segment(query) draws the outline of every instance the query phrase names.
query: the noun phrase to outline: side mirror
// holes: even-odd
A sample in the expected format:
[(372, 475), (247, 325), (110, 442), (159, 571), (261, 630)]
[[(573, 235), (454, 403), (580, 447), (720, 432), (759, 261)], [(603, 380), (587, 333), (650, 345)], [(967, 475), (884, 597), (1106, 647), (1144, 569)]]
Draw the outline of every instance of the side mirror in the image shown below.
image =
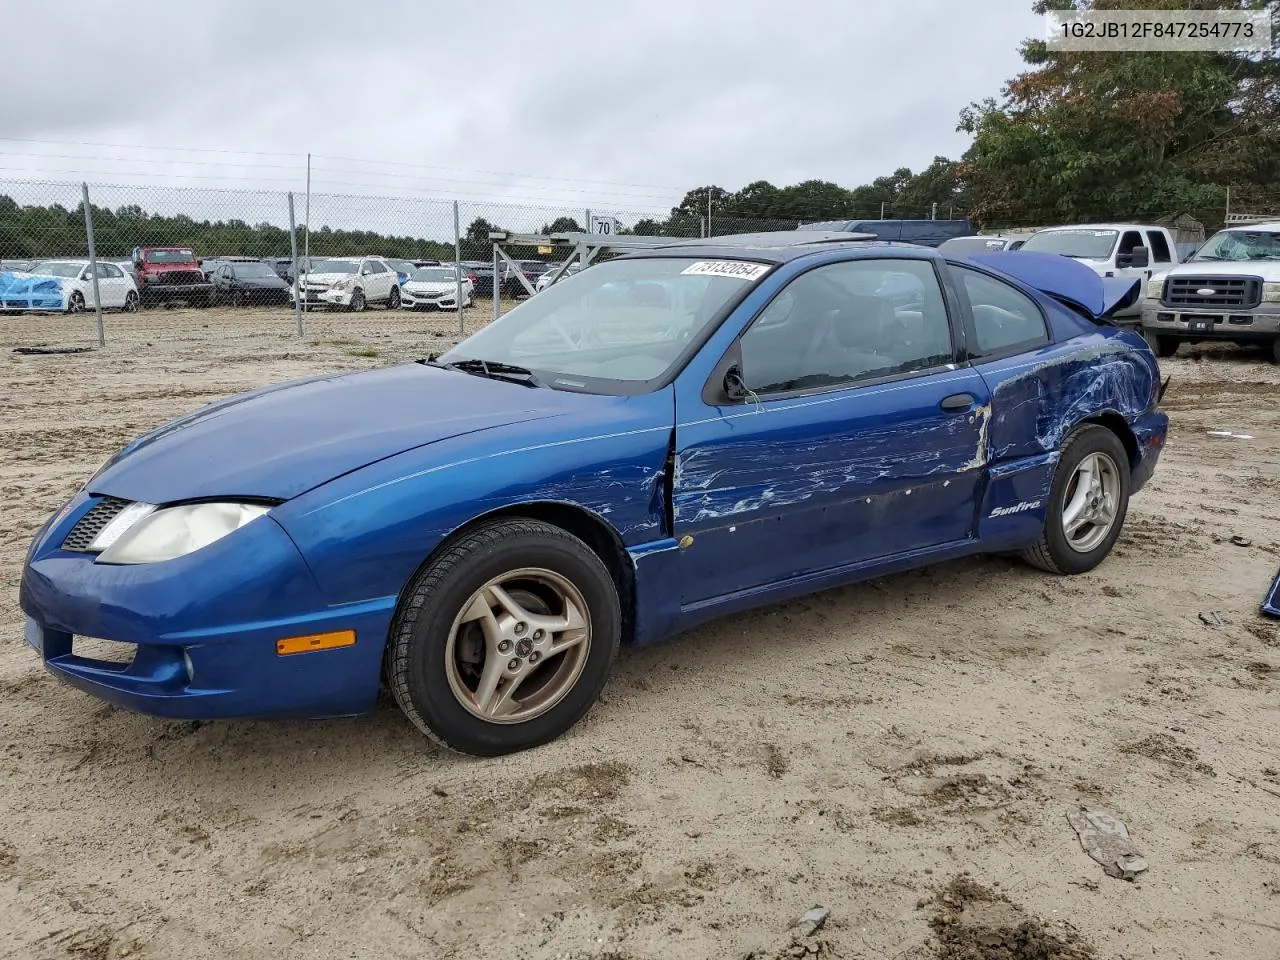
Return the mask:
[(747, 399), (749, 392), (742, 375), (741, 369), (735, 364), (726, 371), (723, 382), (724, 395), (732, 402), (740, 402)]
[(1135, 246), (1129, 254), (1117, 257), (1117, 267), (1145, 268), (1149, 265), (1150, 257), (1148, 248), (1144, 246)]

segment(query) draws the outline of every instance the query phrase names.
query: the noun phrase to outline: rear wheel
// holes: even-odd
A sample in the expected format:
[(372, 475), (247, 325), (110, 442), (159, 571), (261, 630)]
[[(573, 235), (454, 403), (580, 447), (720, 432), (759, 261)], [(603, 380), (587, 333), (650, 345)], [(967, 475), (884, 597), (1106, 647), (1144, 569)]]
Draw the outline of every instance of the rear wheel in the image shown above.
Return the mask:
[(139, 309), (139, 299), (138, 294), (134, 291), (129, 291), (126, 296), (124, 303), (123, 310), (130, 313), (135, 312)]
[(385, 676), (395, 698), (409, 719), (431, 738), (451, 749), (476, 755), (500, 755), (543, 744), (570, 729), (594, 703), (606, 681), (620, 643), (621, 619), (617, 588), (598, 556), (582, 541), (562, 529), (539, 521), (515, 519), (486, 524), (461, 537), (420, 573), (403, 597), (392, 628), (385, 658)]
[(401, 295), (398, 287), (393, 287), (389, 296), (387, 304), (388, 309), (398, 309), (401, 302)]
[(233, 289), (230, 294), (230, 305), (233, 307), (239, 307), (243, 305), (244, 301), (243, 292), (237, 289)]
[(1044, 530), (1039, 543), (1022, 554), (1033, 565), (1052, 573), (1077, 574), (1091, 570), (1105, 559), (1119, 535), (1126, 515), (1130, 486), (1129, 460), (1124, 446), (1113, 432), (1099, 425), (1087, 425), (1072, 435), (1063, 446), (1048, 500)]
[(78, 291), (73, 291), (67, 301), (66, 311), (72, 314), (76, 314), (85, 312), (86, 306), (83, 294)]
[(1172, 336), (1158, 334), (1150, 331), (1144, 333), (1144, 338), (1152, 350), (1159, 358), (1167, 358), (1173, 356), (1176, 352), (1180, 342), (1178, 338)]

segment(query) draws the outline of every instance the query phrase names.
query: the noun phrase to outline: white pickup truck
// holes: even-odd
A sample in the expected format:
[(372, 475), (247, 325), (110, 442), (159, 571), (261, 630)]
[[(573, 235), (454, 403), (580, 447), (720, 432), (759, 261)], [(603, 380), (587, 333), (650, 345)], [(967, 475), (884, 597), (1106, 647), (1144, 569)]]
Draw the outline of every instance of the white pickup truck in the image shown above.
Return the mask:
[[(1049, 227), (1036, 231), (1022, 246), (1020, 250), (1065, 255), (1086, 264), (1102, 277), (1134, 277), (1146, 282), (1156, 273), (1168, 271), (1179, 264), (1174, 238), (1167, 229), (1155, 225), (1121, 223), (1117, 224), (1095, 224)], [(1112, 319), (1137, 326), (1140, 321), (1142, 307), (1140, 299), (1131, 307), (1116, 314)]]
[(1207, 240), (1187, 262), (1150, 278), (1141, 307), (1141, 325), (1149, 344), (1162, 358), (1173, 355), (1182, 341), (1223, 340), (1271, 346), (1273, 360), (1280, 364), (1280, 220), (1230, 225)]

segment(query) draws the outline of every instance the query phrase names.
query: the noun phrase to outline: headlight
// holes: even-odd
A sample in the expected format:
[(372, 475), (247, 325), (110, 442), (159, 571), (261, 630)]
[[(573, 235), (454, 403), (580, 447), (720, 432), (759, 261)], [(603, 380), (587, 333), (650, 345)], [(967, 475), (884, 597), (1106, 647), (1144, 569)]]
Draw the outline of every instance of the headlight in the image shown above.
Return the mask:
[(1163, 276), (1150, 278), (1146, 284), (1145, 297), (1148, 299), (1154, 299), (1158, 300), (1162, 297), (1165, 280)]
[(346, 279), (338, 280), (331, 284), (331, 289), (336, 290), (344, 291), (350, 288), (354, 281), (351, 277)]
[(136, 564), (158, 562), (184, 556), (213, 543), (268, 512), (270, 507), (259, 504), (222, 502), (190, 504), (161, 509), (148, 504), (134, 504), (124, 510), (112, 523), (108, 524), (90, 546), (90, 550), (100, 549), (97, 562), (115, 564)]
[(1280, 302), (1280, 282), (1264, 282), (1263, 289), (1262, 300), (1268, 302)]

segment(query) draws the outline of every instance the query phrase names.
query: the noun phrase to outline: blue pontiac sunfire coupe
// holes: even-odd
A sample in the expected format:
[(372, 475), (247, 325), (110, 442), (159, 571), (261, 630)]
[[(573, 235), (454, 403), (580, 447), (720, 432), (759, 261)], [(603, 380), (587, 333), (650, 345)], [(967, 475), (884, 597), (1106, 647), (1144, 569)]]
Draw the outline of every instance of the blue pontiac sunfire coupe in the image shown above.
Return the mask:
[(374, 371), (328, 375), (269, 387), (210, 405), (130, 443), (38, 532), (20, 583), (27, 638), (56, 676), (111, 703), (163, 717), (332, 716), (369, 711), (383, 680), (413, 723), (449, 748), (487, 756), (532, 747), (568, 730), (598, 698), (621, 642), (648, 643), (719, 615), (865, 578), (982, 551), (1016, 551), (1050, 573), (1079, 574), (1102, 562), (1122, 529), (1128, 500), (1152, 475), (1167, 432), (1156, 360), (1140, 338), (1104, 318), (1136, 297), (1136, 280), (1104, 280), (1071, 259), (1017, 251), (950, 259), (929, 248), (805, 231), (683, 242), (615, 258), (554, 285), (438, 358)]

